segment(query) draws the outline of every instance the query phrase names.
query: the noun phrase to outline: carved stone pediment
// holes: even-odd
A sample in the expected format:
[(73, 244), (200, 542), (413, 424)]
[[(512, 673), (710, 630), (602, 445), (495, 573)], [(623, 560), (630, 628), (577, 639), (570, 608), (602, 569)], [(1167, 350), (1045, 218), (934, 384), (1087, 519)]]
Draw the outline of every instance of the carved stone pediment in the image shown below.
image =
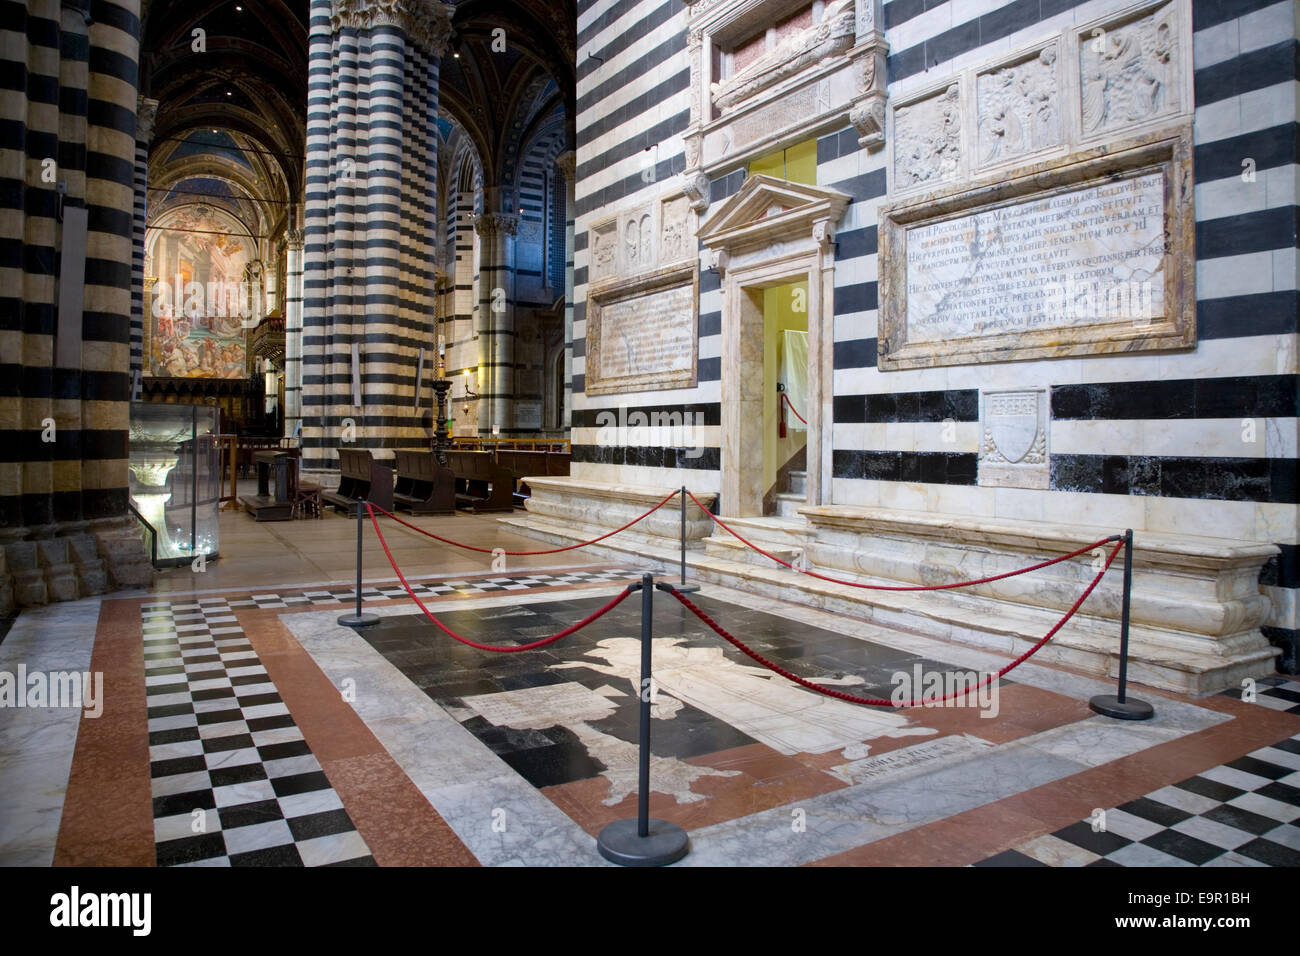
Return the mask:
[[(818, 224), (830, 223), (832, 227), (839, 221), (851, 200), (850, 196), (833, 189), (791, 182), (759, 174), (749, 177), (739, 190), (720, 205), (700, 231), (700, 239), (711, 249), (734, 252), (757, 245), (813, 236)], [(823, 228), (823, 238), (829, 238), (829, 232)]]

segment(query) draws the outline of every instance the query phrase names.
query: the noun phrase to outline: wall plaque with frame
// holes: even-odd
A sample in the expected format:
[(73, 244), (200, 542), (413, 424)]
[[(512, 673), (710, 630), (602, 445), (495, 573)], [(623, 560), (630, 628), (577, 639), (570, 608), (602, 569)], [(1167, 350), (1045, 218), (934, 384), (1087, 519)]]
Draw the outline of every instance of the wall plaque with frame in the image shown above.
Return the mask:
[(692, 387), (698, 383), (698, 265), (689, 259), (684, 264), (589, 287), (587, 309), (586, 394), (607, 394)]

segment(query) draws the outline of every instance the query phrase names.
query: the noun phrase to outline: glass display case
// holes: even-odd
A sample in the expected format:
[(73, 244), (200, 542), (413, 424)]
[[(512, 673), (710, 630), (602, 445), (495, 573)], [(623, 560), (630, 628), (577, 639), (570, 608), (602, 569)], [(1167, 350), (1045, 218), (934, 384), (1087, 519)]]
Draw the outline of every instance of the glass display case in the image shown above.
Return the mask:
[(151, 534), (151, 552), (156, 567), (185, 565), (202, 556), (205, 561), (219, 556), (218, 523), (221, 489), (221, 448), (217, 439), (219, 410), (211, 406), (151, 403), (131, 403), (129, 462), (131, 506)]

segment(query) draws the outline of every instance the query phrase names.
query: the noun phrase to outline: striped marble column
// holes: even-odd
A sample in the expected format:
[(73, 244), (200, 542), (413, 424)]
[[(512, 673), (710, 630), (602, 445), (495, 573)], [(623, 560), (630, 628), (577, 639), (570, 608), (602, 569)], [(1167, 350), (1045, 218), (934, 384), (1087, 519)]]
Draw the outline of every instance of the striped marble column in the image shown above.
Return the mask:
[(140, 96), (137, 100), (137, 112), (134, 185), (135, 193), (133, 224), (131, 331), (130, 349), (131, 397), (134, 402), (140, 400), (143, 366), (144, 329), (149, 317), (144, 299), (144, 277), (149, 147), (153, 137), (158, 101)]
[(324, 432), (329, 387), (325, 362), (330, 351), (329, 326), (334, 307), (332, 277), (334, 202), (334, 134), (337, 105), (332, 77), (336, 54), (336, 38), (331, 24), (332, 0), (313, 0), (310, 5), (303, 242), (301, 399), (303, 468), (318, 469), (330, 466)]
[(503, 436), (510, 433), (513, 420), (515, 326), (514, 322), (513, 271), (510, 267), (510, 256), (519, 222), (519, 215), (502, 213), (484, 213), (476, 218), (475, 224), (480, 240), (480, 287), (479, 377), (480, 382), (479, 423), (480, 434), (491, 435), (495, 427)]
[(572, 376), (573, 354), (574, 279), (574, 226), (573, 211), (575, 207), (576, 169), (576, 152), (569, 150), (557, 156), (555, 163), (564, 180), (566, 189), (565, 268), (564, 290), (565, 302), (564, 333), (565, 350), (564, 367), (564, 407), (561, 422), (563, 428), (570, 429), (572, 424)]
[(139, 17), (139, 1), (97, 2), (92, 20), (89, 1), (31, 0), (8, 11), (0, 32), (0, 83), (8, 132), (0, 152), (0, 176), (13, 185), (0, 201), (0, 399), (0, 496), (0, 608), (99, 594), (108, 587), (147, 584), (150, 572), (138, 529), (128, 513), (127, 446), (129, 414)]
[(358, 440), (365, 446), (375, 448), (388, 446), (399, 411), (397, 400), (404, 370), (401, 321), (402, 231), (411, 219), (403, 183), (405, 36), (395, 23), (378, 23), (371, 29), (368, 86), (369, 115), (365, 118), (369, 141), (365, 162), (364, 204), (359, 211), (359, 221), (364, 224), (364, 296), (361, 308), (352, 312), (352, 341), (359, 343), (363, 377)]
[(366, 448), (426, 447), (431, 434), (427, 411), (416, 415), (414, 390), (418, 351), (435, 345), (434, 282), (435, 239), (437, 64), (450, 30), (451, 5), (421, 1), (329, 5), (320, 0), (312, 4), (311, 67), (308, 104), (306, 238), (304, 250), (302, 400), (304, 458), (309, 469), (330, 467), (339, 443), (350, 440)]

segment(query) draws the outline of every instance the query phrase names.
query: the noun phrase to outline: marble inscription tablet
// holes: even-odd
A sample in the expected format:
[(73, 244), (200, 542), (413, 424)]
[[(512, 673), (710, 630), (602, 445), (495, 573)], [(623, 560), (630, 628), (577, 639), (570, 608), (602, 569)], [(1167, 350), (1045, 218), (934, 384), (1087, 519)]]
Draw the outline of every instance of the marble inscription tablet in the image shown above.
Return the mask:
[(1022, 331), (1047, 326), (1066, 328), (1098, 323), (1128, 323), (1163, 313), (1164, 176), (1158, 171), (906, 230), (908, 343), (935, 342)]
[(953, 191), (882, 211), (882, 313), (880, 368), (907, 368), (1178, 347), (1194, 344), (1194, 265), (1188, 167), (1184, 159), (1188, 145), (1181, 138), (1132, 150), (1127, 162), (1115, 154), (1073, 164), (1042, 164), (1036, 173), (990, 187)]
[(586, 391), (590, 394), (617, 393), (695, 386), (697, 363), (698, 272), (692, 261), (683, 267), (665, 270), (643, 277), (604, 286), (590, 291), (588, 309)]

